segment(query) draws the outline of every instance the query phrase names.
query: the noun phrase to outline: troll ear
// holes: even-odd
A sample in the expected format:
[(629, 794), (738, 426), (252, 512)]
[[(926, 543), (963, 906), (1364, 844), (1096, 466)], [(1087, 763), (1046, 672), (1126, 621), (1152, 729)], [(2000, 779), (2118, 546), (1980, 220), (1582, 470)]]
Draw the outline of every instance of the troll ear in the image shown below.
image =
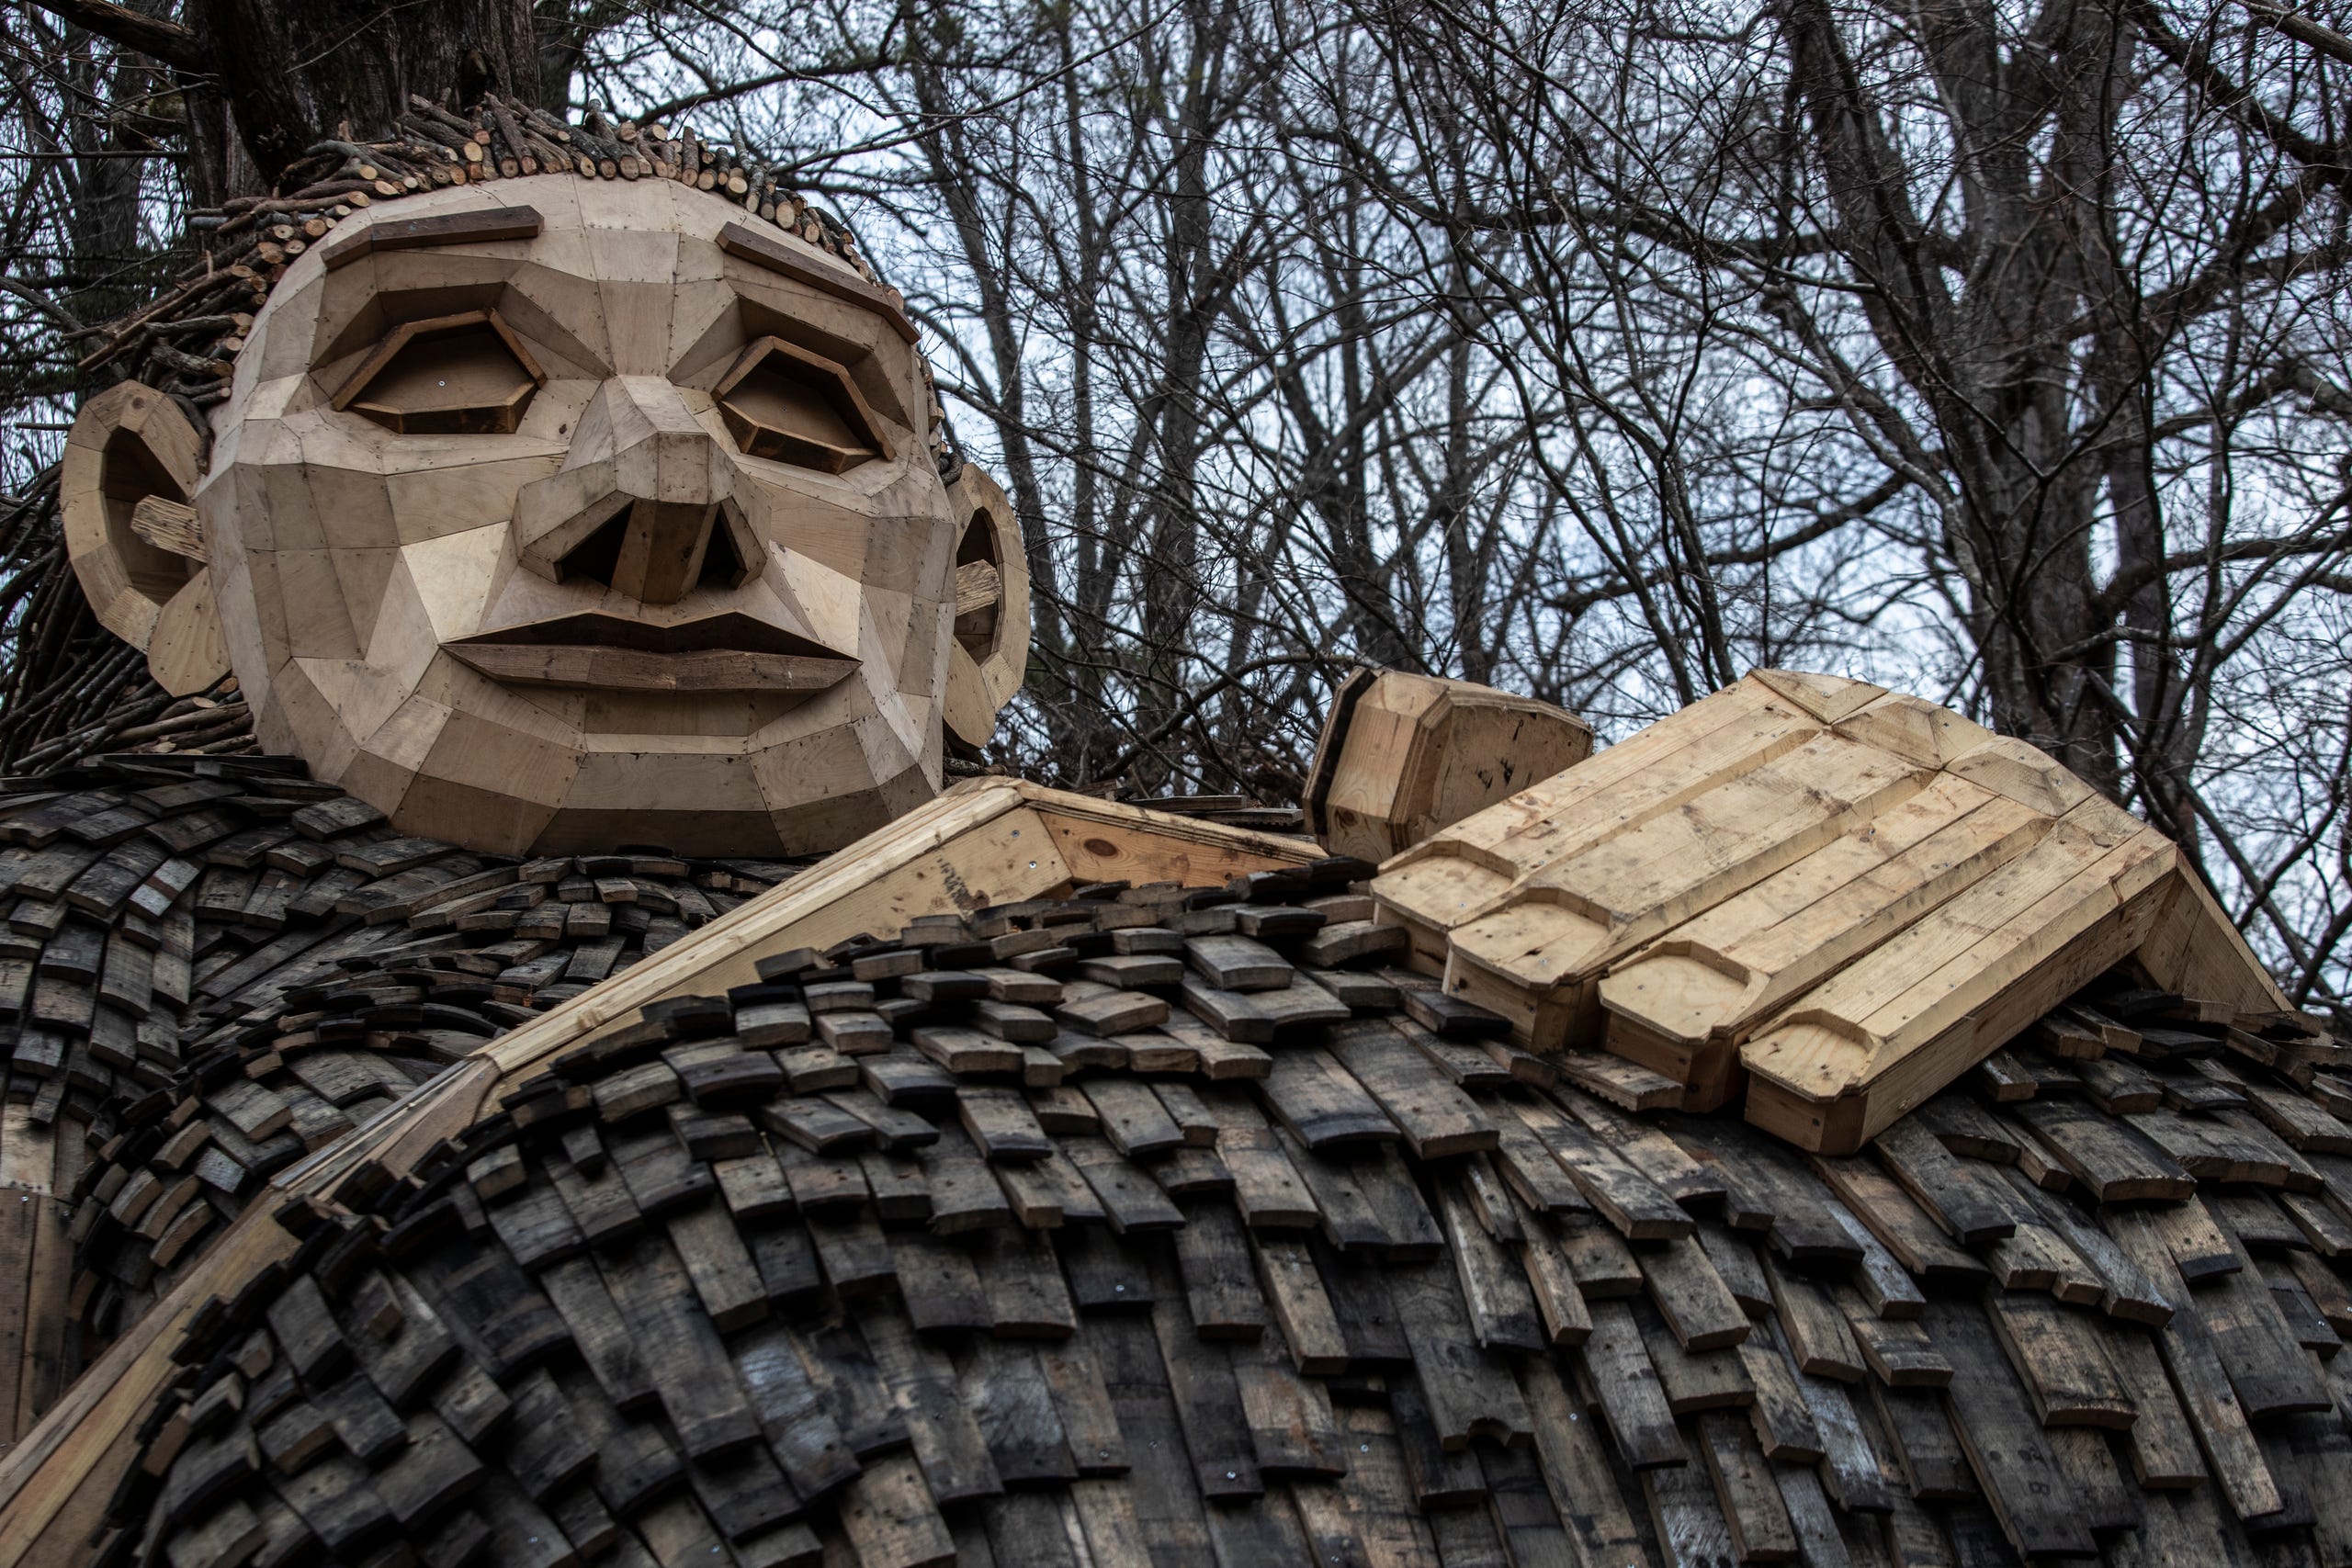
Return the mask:
[(1020, 687), (1024, 674), (1031, 627), (1029, 599), (1030, 579), (1019, 524), (1010, 501), (995, 480), (968, 462), (950, 491), (951, 503), (964, 523), (956, 554), (955, 632), (944, 705), (945, 724), (951, 739), (976, 751), (991, 737), (999, 712)]
[(61, 499), (69, 559), (96, 617), (109, 631), (147, 653), (151, 674), (174, 696), (203, 691), (228, 673), (229, 666), (212, 594), (201, 526), (190, 502), (198, 478), (203, 435), (176, 402), (143, 384), (131, 380), (107, 389), (83, 405), (69, 436), (61, 473)]

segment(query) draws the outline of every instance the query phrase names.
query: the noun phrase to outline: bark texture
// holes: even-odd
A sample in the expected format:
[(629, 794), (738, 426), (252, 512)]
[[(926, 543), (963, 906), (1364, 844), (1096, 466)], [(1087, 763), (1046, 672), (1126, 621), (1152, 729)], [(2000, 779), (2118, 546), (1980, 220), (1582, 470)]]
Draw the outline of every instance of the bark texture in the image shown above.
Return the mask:
[(103, 0), (41, 0), (43, 8), (172, 68), (187, 102), (192, 194), (199, 206), (267, 188), (286, 167), (324, 141), (364, 141), (390, 130), (413, 95), (454, 107), (492, 91), (536, 105), (540, 99), (542, 72), (533, 0), (188, 0), (182, 24)]

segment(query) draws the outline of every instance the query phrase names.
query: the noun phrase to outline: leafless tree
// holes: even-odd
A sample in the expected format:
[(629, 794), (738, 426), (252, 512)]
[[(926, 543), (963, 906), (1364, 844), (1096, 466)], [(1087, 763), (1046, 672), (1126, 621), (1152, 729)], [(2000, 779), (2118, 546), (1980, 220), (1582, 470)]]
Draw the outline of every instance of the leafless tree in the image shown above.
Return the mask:
[(1962, 702), (1998, 728), (2047, 747), (2199, 852), (2308, 998), (2338, 996), (2343, 711), (2344, 391), (2342, 39), (2322, 28), (2284, 39), (2245, 13), (2177, 17), (2143, 0), (2018, 8), (1779, 0), (1752, 18), (1645, 1), (1566, 17), (1505, 6), (1435, 1), (1366, 9), (1341, 47), (1369, 52), (1395, 85), (1381, 116), (1315, 115), (1307, 128), (1470, 264), (1498, 354), (1519, 377), (1531, 450), (1602, 566), (1593, 585), (1650, 637), (1679, 699), (1750, 660), (1906, 645)]
[[(2086, 0), (1990, 6), (1871, 0), (1585, 0), (1566, 8), (1510, 0), (953, 0), (948, 4), (500, 0), (536, 31), (436, 71), (537, 72), (544, 101), (598, 102), (787, 154), (910, 295), (965, 443), (1014, 496), (1038, 592), (1031, 681), (993, 760), (1084, 788), (1284, 795), (1302, 773), (1329, 681), (1358, 659), (1464, 675), (1561, 701), (1620, 733), (1764, 663), (1829, 669), (1919, 690), (2043, 746), (2183, 840), (2304, 1001), (2342, 1010), (2352, 984), (2352, 686), (2346, 199), (2351, 49), (2336, 9)], [(13, 165), (4, 243), (29, 284), (0, 304), (0, 401), (28, 424), (58, 423), (75, 390), (65, 333), (103, 303), (75, 290), (145, 288), (187, 197), (239, 174), (205, 172), (202, 62), (130, 34), (97, 0), (43, 5), (107, 36), (46, 19), (80, 78), (18, 59), (9, 115), (32, 159)], [(314, 88), (285, 118), (307, 136), (364, 94)], [(10, 487), (24, 489), (54, 435), (34, 431), (11, 448)], [(218, 0), (141, 13), (205, 39)]]

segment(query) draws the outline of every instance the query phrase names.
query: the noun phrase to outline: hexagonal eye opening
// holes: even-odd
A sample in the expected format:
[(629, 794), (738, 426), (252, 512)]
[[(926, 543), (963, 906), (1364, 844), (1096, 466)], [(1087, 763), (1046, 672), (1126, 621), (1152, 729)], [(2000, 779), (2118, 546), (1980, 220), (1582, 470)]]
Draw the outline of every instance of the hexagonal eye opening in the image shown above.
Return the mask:
[(888, 432), (843, 367), (832, 360), (772, 335), (751, 344), (714, 392), (723, 420), (744, 453), (836, 475), (866, 462), (893, 457)]
[(333, 401), (335, 409), (354, 412), (401, 434), (513, 434), (545, 375), (523, 344), (492, 310), (475, 310), (398, 325), (349, 378)]

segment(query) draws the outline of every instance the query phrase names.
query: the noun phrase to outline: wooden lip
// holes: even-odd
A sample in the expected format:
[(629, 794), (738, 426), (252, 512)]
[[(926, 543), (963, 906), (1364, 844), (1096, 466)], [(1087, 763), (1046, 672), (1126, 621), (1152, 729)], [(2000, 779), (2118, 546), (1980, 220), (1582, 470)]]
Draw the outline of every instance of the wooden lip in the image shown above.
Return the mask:
[(707, 649), (669, 653), (580, 644), (471, 644), (445, 645), (451, 654), (482, 674), (505, 683), (682, 694), (760, 691), (816, 692), (839, 683), (859, 669), (858, 660), (730, 649)]
[(919, 333), (893, 296), (855, 277), (842, 276), (831, 267), (797, 254), (780, 239), (764, 235), (741, 223), (729, 222), (721, 229), (717, 241), (720, 250), (841, 299), (869, 309), (884, 317), (905, 343), (917, 343)]
[(544, 225), (540, 213), (528, 206), (515, 206), (379, 221), (329, 245), (322, 256), (324, 267), (331, 271), (374, 252), (537, 237)]

